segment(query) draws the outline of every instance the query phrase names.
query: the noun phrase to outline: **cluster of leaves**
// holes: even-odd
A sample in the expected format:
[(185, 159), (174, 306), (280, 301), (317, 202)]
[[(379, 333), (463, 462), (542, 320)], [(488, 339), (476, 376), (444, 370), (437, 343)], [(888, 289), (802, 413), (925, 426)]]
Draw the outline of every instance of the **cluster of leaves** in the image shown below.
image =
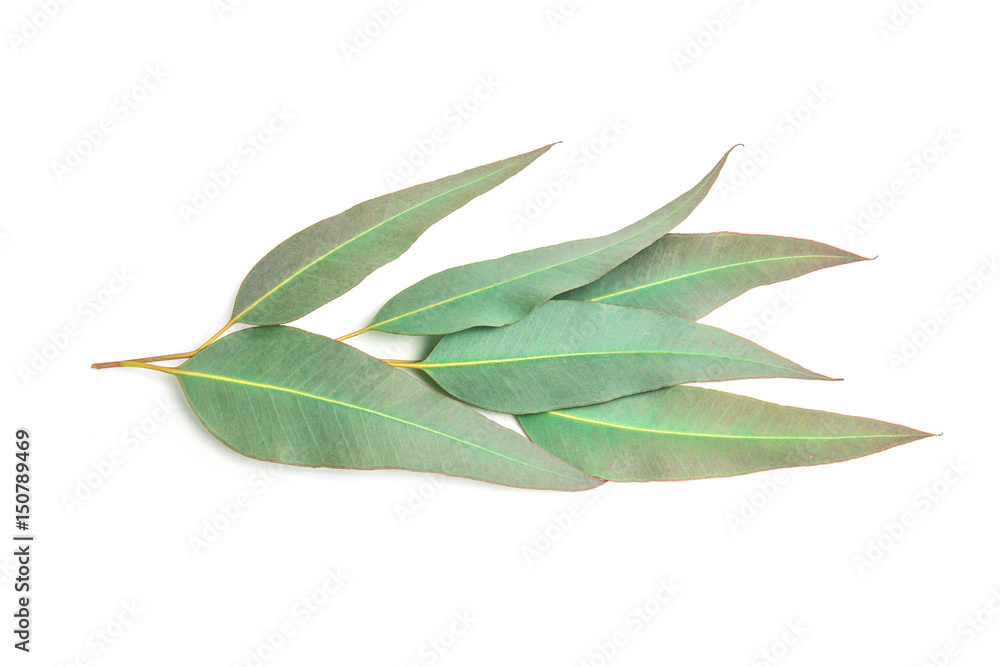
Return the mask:
[[(334, 340), (285, 325), (345, 293), (376, 268), (398, 257), (432, 224), (521, 171), (551, 147), (547, 147), (373, 199), (312, 225), (278, 245), (254, 266), (239, 288), (230, 322), (193, 352), (94, 365), (143, 367), (175, 375), (196, 415), (216, 438), (247, 457), (286, 464), (359, 469), (399, 468), (472, 478), (509, 486), (572, 491), (592, 488), (606, 481), (643, 481), (706, 478), (849, 460), (930, 435), (886, 422), (778, 405), (684, 384), (750, 378), (828, 379), (740, 337), (695, 321), (749, 289), (865, 258), (815, 241), (762, 235), (669, 233), (705, 198), (726, 162), (729, 152), (694, 188), (637, 222), (606, 236), (572, 241), (444, 270), (415, 284), (388, 300), (367, 327)], [(442, 337), (424, 361), (377, 360), (342, 341), (372, 331)], [(462, 404), (516, 415), (530, 440)], [(420, 369), (452, 399), (399, 368)], [(177, 368), (152, 363), (171, 359), (188, 359)], [(236, 323), (255, 325), (223, 337)]]

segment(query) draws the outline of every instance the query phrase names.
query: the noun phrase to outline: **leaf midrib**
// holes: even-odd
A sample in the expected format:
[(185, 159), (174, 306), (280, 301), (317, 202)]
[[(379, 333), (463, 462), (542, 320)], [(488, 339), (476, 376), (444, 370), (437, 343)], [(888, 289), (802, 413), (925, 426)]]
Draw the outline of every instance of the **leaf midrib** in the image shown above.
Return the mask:
[(901, 438), (910, 436), (903, 434), (881, 434), (838, 436), (775, 436), (761, 435), (757, 436), (703, 433), (666, 430), (632, 426), (592, 419), (571, 415), (558, 411), (551, 411), (546, 414), (554, 416), (610, 428), (654, 434), (728, 439), (767, 440), (842, 440), (872, 438)]
[(426, 431), (485, 452), (520, 465), (570, 480), (574, 478), (550, 469), (536, 466), (522, 460), (510, 457), (485, 447), (413, 422), (368, 408), (302, 391), (284, 387), (235, 378), (174, 368), (176, 369), (163, 369), (173, 375), (186, 376), (237, 384), (265, 390), (283, 392), (348, 408), (357, 410)]
[[(612, 355), (644, 355), (648, 354), (707, 357), (736, 361), (782, 369), (786, 371), (796, 371), (785, 366), (747, 359), (722, 355), (715, 355), (706, 353), (659, 350), (614, 350), (612, 351), (601, 351), (566, 353), (509, 358), (432, 363), (421, 362), (412, 365), (412, 367), (422, 369), (495, 364), (577, 357)], [(810, 372), (812, 374), (802, 374), (809, 376), (818, 375)]]
[(251, 304), (237, 315), (232, 318), (233, 322), (239, 321), (242, 317), (255, 308), (262, 302), (291, 281), (315, 265), (354, 241), (390, 222), (410, 212), (428, 204), (444, 196), (465, 188), (470, 187), (499, 174), (520, 165), (523, 161), (518, 162), (485, 175), (480, 178), (463, 184), (425, 200), (378, 223), (344, 242), (297, 270)]
[(777, 261), (827, 258), (836, 259), (850, 259), (837, 255), (795, 255), (738, 262), (716, 266), (672, 277), (597, 297), (588, 297), (588, 301), (598, 301), (665, 284), (670, 282), (708, 273), (725, 270), (748, 265)]

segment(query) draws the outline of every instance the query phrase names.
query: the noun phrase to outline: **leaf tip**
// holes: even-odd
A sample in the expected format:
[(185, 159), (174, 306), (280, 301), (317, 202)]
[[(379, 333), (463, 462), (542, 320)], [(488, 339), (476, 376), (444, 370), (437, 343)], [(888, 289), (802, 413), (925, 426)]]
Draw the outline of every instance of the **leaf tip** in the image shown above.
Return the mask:
[(824, 381), (838, 382), (844, 380), (844, 378), (840, 378), (828, 376), (824, 374), (813, 371), (809, 369), (803, 368), (805, 372), (805, 379), (812, 379)]
[(912, 433), (909, 442), (914, 442), (922, 440), (929, 438), (934, 438), (938, 437), (943, 436), (943, 432), (939, 433), (934, 433), (926, 432), (915, 429), (909, 429)]

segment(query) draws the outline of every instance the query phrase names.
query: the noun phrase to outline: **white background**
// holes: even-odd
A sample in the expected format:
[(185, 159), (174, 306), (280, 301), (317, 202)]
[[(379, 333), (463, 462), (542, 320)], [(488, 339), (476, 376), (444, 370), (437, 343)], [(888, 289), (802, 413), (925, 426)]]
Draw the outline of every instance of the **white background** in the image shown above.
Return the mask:
[[(12, 547), (1, 548), (3, 664), (160, 665), (279, 665), (857, 665), (994, 664), (1000, 650), (1000, 551), (996, 375), (998, 310), (996, 182), (1000, 5), (982, 0), (960, 3), (874, 2), (657, 2), (591, 0), (560, 16), (557, 2), (407, 1), (359, 52), (344, 50), (389, 2), (72, 2), (8, 0), (3, 9), (0, 238), (5, 323), (1, 479), (12, 480), (14, 428), (32, 430), (34, 476), (33, 653), (12, 650)], [(741, 142), (714, 193), (679, 230), (758, 232), (815, 238), (879, 260), (825, 271), (748, 294), (706, 319), (843, 382), (754, 381), (726, 387), (758, 398), (898, 422), (945, 435), (844, 464), (720, 480), (665, 484), (612, 484), (582, 497), (406, 473), (266, 468), (230, 451), (200, 428), (171, 378), (138, 370), (90, 371), (91, 362), (192, 349), (226, 321), (241, 277), (268, 249), (301, 228), (370, 197), (558, 141), (562, 143), (517, 177), (434, 226), (404, 256), (296, 326), (332, 336), (358, 329), (395, 291), (447, 266), (618, 229), (697, 183), (730, 145)], [(368, 352), (395, 357), (419, 354), (418, 344), (378, 334), (351, 340)], [(562, 168), (574, 181), (526, 225), (516, 221)], [(241, 170), (194, 216), (183, 212), (231, 159)], [(276, 111), (293, 117), (252, 156), (244, 143), (267, 128)], [(216, 536), (205, 529), (242, 495), (246, 506)], [(446, 139), (427, 156), (413, 153), (438, 127)], [(386, 176), (415, 156), (419, 167), (399, 183)], [(273, 652), (265, 641), (284, 625), (294, 632)], [(322, 585), (338, 569), (347, 582), (328, 595)], [(655, 597), (670, 579), (680, 590), (666, 603)], [(607, 659), (600, 653), (618, 632), (625, 642)], [(938, 313), (944, 320), (929, 336), (920, 327)], [(860, 208), (875, 211), (865, 230), (857, 225)], [(301, 598), (322, 601), (306, 615)]]

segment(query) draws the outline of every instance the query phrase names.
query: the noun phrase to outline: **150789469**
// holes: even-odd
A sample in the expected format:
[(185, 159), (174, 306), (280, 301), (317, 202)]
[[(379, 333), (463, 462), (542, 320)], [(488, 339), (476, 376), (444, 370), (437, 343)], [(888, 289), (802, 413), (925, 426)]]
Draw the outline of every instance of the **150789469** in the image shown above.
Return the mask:
[(32, 536), (25, 534), (29, 529), (31, 496), (30, 491), (30, 433), (24, 429), (18, 429), (15, 434), (15, 527), (19, 532), (14, 535), (14, 554), (17, 564), (17, 575), (14, 580), (14, 588), (16, 595), (15, 621), (14, 634), (16, 638), (15, 648), (26, 652), (30, 651), (31, 629), (30, 608)]

